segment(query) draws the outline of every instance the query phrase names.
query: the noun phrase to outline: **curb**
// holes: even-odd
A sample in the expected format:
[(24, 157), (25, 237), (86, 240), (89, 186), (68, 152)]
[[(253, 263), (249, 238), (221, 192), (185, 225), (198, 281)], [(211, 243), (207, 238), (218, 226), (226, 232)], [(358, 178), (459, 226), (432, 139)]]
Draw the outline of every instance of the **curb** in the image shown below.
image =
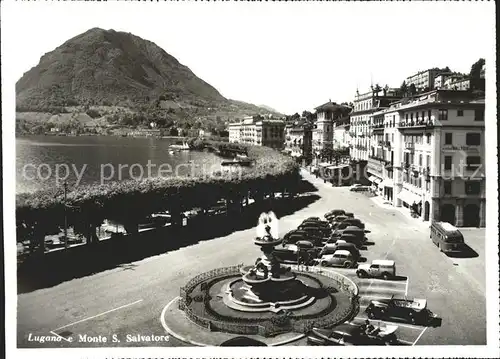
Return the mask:
[[(163, 308), (160, 319), (161, 324), (167, 333), (177, 339), (185, 343), (186, 343), (201, 347), (212, 346), (216, 345), (205, 344), (190, 340), (183, 336), (175, 332), (166, 324), (165, 317), (166, 312), (169, 307), (180, 299), (180, 296), (174, 298)], [(296, 336), (276, 343), (266, 344), (269, 346), (279, 346), (294, 342), (304, 338), (307, 334), (299, 334)], [(201, 331), (205, 329), (200, 328)], [(190, 320), (187, 317), (186, 320)]]

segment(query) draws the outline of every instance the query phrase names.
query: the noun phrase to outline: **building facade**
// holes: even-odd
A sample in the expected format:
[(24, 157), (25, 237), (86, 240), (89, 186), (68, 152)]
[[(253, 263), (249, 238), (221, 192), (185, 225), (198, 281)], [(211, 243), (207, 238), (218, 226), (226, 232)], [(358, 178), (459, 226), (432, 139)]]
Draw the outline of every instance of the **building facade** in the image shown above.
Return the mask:
[(385, 110), (374, 113), (372, 131), (374, 140), (368, 165), (372, 180), (379, 193), (394, 205), (410, 208), (424, 221), (438, 220), (448, 222), (456, 226), (485, 226), (485, 165), (484, 126), (484, 100), (474, 100), (468, 91), (434, 90), (411, 100), (407, 99), (395, 103)]
[(298, 159), (303, 159), (307, 161), (310, 161), (312, 157), (312, 126), (305, 121), (302, 120), (295, 123), (286, 125), (285, 130), (285, 152)]
[(229, 136), (229, 142), (271, 147), (275, 149), (283, 149), (284, 145), (284, 134), (285, 122), (279, 119), (265, 118), (258, 116), (249, 116), (244, 118), (241, 122), (229, 124), (228, 128)]
[(434, 89), (435, 83), (435, 78), (442, 73), (446, 71), (435, 68), (432, 69), (424, 70), (406, 78), (405, 82), (408, 87), (413, 84), (417, 90), (417, 92), (428, 91)]
[(315, 163), (318, 164), (321, 160), (321, 154), (324, 149), (333, 149), (334, 131), (334, 124), (345, 116), (350, 110), (348, 107), (336, 104), (337, 103), (330, 101), (316, 108), (317, 119), (314, 127), (312, 131), (312, 150)]
[(372, 90), (363, 94), (356, 93), (353, 112), (350, 115), (350, 128), (349, 133), (351, 141), (350, 148), (350, 155), (352, 159), (359, 161), (367, 161), (369, 156), (371, 144), (370, 135), (371, 137), (371, 125), (373, 114), (381, 109), (389, 107), (390, 103), (397, 101), (402, 98), (397, 93), (396, 89), (376, 91)]

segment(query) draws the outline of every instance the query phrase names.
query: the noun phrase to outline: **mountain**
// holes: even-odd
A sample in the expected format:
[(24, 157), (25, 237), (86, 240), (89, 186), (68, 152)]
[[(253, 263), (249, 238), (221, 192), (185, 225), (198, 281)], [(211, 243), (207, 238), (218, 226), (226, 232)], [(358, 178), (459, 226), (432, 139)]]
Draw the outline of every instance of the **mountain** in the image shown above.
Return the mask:
[(269, 106), (265, 105), (261, 105), (263, 104), (257, 106), (261, 108), (262, 108), (269, 111), (269, 112), (278, 113), (278, 111), (277, 111), (273, 108)]
[(166, 111), (173, 116), (177, 112), (183, 111), (181, 116), (188, 117), (197, 107), (196, 115), (205, 115), (203, 108), (209, 110), (220, 109), (231, 112), (267, 111), (258, 107), (226, 99), (212, 86), (198, 77), (187, 67), (154, 43), (129, 33), (93, 28), (69, 40), (54, 50), (42, 56), (38, 65), (27, 71), (16, 84), (16, 103), (18, 112), (53, 112), (56, 108), (65, 113), (68, 107), (88, 106), (118, 106), (144, 112), (153, 111)]

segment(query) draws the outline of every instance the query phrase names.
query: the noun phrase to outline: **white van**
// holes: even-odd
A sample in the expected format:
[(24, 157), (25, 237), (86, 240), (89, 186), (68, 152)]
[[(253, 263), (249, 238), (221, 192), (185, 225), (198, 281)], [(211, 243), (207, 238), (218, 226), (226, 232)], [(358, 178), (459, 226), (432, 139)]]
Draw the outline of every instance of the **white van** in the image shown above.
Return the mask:
[(395, 262), (392, 260), (373, 260), (371, 264), (359, 264), (356, 273), (360, 278), (365, 277), (381, 277), (386, 280), (392, 278), (396, 277), (396, 273)]

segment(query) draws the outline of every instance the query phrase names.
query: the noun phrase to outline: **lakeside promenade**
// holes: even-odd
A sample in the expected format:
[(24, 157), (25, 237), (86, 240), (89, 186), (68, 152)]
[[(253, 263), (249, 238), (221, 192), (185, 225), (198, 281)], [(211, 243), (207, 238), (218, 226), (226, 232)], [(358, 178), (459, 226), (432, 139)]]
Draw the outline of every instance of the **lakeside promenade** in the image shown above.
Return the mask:
[[(245, 228), (208, 240), (202, 241), (136, 260), (132, 259), (107, 270), (100, 271), (44, 288), (18, 295), (18, 346), (23, 347), (39, 347), (40, 343), (27, 342), (28, 334), (47, 335), (52, 331), (69, 335), (109, 335), (113, 332), (122, 337), (128, 334), (143, 334), (166, 335), (160, 320), (161, 312), (169, 302), (179, 294), (179, 289), (188, 280), (201, 272), (220, 267), (247, 263), (260, 254), (253, 241), (257, 216), (254, 221)], [(402, 338), (408, 342), (419, 344), (484, 344), (486, 335), (485, 331), (484, 233), (482, 229), (464, 229), (465, 240), (478, 253), (478, 258), (451, 259), (438, 252), (428, 238), (428, 230), (395, 209), (379, 207), (369, 198), (360, 193), (349, 192), (348, 188), (331, 186), (303, 171), (302, 177), (317, 186), (314, 199), (299, 208), (279, 216), (279, 230), (280, 236), (295, 228), (308, 216), (321, 216), (330, 209), (341, 208), (352, 212), (366, 224), (368, 240), (373, 243), (362, 254), (369, 260), (384, 258), (396, 260), (398, 273), (408, 277), (407, 293), (409, 297), (426, 298), (430, 309), (443, 318), (442, 326), (419, 331), (402, 327)], [(171, 337), (167, 343), (127, 342), (99, 344), (74, 342), (46, 343), (42, 347), (88, 347), (116, 345), (121, 346), (177, 346), (185, 344)], [(361, 295), (369, 295), (364, 288)], [(370, 291), (378, 289), (371, 286)], [(299, 341), (297, 345), (306, 344)]]

